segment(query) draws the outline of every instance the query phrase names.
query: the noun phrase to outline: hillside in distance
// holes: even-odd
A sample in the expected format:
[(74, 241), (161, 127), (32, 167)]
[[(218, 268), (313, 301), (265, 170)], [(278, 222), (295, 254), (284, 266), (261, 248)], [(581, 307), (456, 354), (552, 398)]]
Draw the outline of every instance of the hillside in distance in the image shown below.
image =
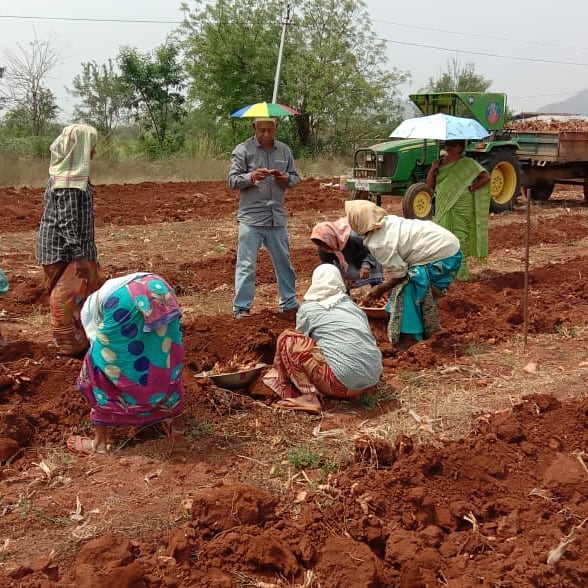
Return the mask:
[(564, 113), (575, 114), (584, 116), (588, 116), (588, 88), (567, 99), (560, 102), (552, 103), (546, 105), (536, 110), (539, 112), (550, 113)]

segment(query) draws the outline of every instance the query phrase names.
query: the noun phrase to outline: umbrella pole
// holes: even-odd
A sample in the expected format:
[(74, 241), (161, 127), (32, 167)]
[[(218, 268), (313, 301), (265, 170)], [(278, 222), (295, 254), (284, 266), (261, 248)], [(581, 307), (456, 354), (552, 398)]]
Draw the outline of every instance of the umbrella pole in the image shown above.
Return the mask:
[(526, 188), (525, 192), (526, 198), (526, 217), (525, 240), (524, 280), (523, 320), (523, 353), (525, 353), (526, 349), (528, 329), (528, 321), (529, 277), (529, 262), (530, 240), (530, 188)]
[(282, 62), (283, 51), (287, 26), (290, 22), (291, 12), (291, 7), (289, 3), (288, 3), (286, 11), (286, 16), (282, 24), (282, 29), (280, 42), (279, 51), (273, 90), (272, 101), (273, 103), (277, 103), (277, 98), (280, 75)]

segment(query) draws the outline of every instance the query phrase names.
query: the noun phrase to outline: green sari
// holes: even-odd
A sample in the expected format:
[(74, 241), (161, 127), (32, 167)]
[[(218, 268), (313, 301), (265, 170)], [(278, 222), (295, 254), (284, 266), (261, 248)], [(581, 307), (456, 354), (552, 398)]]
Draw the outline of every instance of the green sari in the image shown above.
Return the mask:
[(441, 165), (438, 172), (435, 191), (435, 216), (433, 220), (453, 233), (459, 239), (463, 258), (461, 267), (455, 279), (463, 281), (469, 279), (469, 270), (467, 264), (467, 256), (485, 258), (488, 254), (488, 226), (490, 199), (490, 183), (472, 193), (469, 192), (469, 187), (472, 183), (485, 169), (474, 159), (464, 156), (455, 162)]

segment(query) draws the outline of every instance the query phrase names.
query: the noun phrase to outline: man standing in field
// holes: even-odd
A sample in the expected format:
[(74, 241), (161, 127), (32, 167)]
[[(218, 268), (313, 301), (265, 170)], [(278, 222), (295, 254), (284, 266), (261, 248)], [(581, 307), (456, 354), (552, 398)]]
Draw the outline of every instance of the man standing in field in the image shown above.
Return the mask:
[(257, 259), (261, 245), (266, 247), (272, 259), (278, 284), (279, 300), (279, 310), (283, 312), (299, 308), (295, 290), (295, 274), (291, 264), (285, 204), (285, 191), (298, 183), (299, 178), (290, 148), (284, 143), (276, 140), (277, 121), (273, 118), (256, 118), (253, 123), (256, 134), (234, 148), (232, 155), (228, 180), (230, 189), (239, 189), (239, 206), (237, 218), (239, 224), (238, 245), (235, 278), (235, 295), (233, 303), (233, 313), (236, 319), (249, 316), (254, 296)]

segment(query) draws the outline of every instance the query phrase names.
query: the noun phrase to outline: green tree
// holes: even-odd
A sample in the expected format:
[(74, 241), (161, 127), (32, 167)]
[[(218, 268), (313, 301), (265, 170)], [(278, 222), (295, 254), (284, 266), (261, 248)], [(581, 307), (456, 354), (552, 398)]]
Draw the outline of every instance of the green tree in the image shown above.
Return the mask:
[(4, 55), (4, 77), (6, 85), (1, 94), (1, 100), (8, 113), (4, 115), (13, 121), (18, 121), (19, 128), (24, 128), (29, 135), (40, 136), (45, 132), (48, 126), (55, 118), (59, 110), (54, 94), (46, 87), (46, 81), (49, 74), (59, 61), (59, 53), (50, 41), (45, 41), (35, 38), (27, 47), (17, 44), (18, 52), (6, 51)]
[(129, 105), (135, 113), (135, 117), (146, 133), (152, 133), (160, 148), (171, 142), (168, 133), (171, 125), (184, 117), (186, 112), (184, 91), (186, 75), (180, 60), (180, 50), (177, 44), (169, 42), (157, 48), (152, 54), (141, 54), (135, 48), (123, 47), (119, 52), (118, 61), (121, 72), (121, 80), (129, 90)]
[(99, 65), (94, 61), (82, 63), (82, 73), (74, 77), (72, 84), (73, 88), (67, 90), (70, 94), (80, 99), (81, 103), (75, 105), (74, 112), (74, 117), (94, 126), (99, 130), (101, 135), (110, 136), (120, 121), (125, 119), (128, 113), (126, 105), (130, 103), (129, 88), (123, 81), (118, 73), (111, 59), (107, 63)]
[(187, 4), (182, 4), (186, 17), (182, 30), (187, 71), (192, 79), (189, 96), (198, 104), (199, 109), (214, 119), (227, 118), (229, 113), (246, 104), (271, 99), (277, 59), (277, 47), (280, 37), (280, 2), (276, 0), (218, 0), (215, 4), (202, 0), (193, 0), (194, 8), (190, 10)]
[[(295, 107), (302, 113), (295, 118), (296, 138), (300, 146), (313, 148), (326, 144), (348, 150), (350, 142), (364, 134), (366, 128), (389, 122), (395, 113), (395, 99), (399, 84), (406, 80), (407, 75), (385, 69), (384, 44), (374, 36), (363, 0), (297, 0), (293, 3), (294, 17), (288, 26), (277, 100)], [(282, 2), (275, 0), (218, 0), (215, 4), (202, 0), (194, 0), (194, 9), (190, 11), (187, 4), (182, 5), (187, 17), (182, 28), (187, 70), (191, 77), (190, 95), (198, 106), (218, 121), (228, 121), (228, 114), (244, 104), (266, 100), (272, 96), (282, 27)], [(282, 134), (289, 125), (282, 125)]]
[(493, 82), (485, 78), (481, 75), (476, 73), (474, 63), (461, 64), (457, 58), (453, 58), (447, 62), (446, 69), (436, 78), (430, 77), (425, 92), (487, 92)]
[(23, 104), (19, 104), (8, 109), (3, 118), (3, 126), (12, 136), (16, 137), (41, 136), (51, 131), (52, 124), (56, 121), (59, 110), (52, 92), (45, 88), (41, 88), (36, 98), (35, 108), (33, 108), (29, 105)]
[(378, 134), (379, 127), (388, 127), (398, 116), (398, 87), (408, 79), (408, 74), (386, 68), (385, 42), (378, 40), (372, 28), (370, 19), (362, 0), (299, 0), (294, 3), (297, 17), (293, 24), (290, 40), (294, 53), (284, 62), (283, 93), (302, 114), (296, 118), (300, 142), (304, 145), (334, 145), (347, 150), (349, 143), (361, 142), (368, 129), (370, 135)]

